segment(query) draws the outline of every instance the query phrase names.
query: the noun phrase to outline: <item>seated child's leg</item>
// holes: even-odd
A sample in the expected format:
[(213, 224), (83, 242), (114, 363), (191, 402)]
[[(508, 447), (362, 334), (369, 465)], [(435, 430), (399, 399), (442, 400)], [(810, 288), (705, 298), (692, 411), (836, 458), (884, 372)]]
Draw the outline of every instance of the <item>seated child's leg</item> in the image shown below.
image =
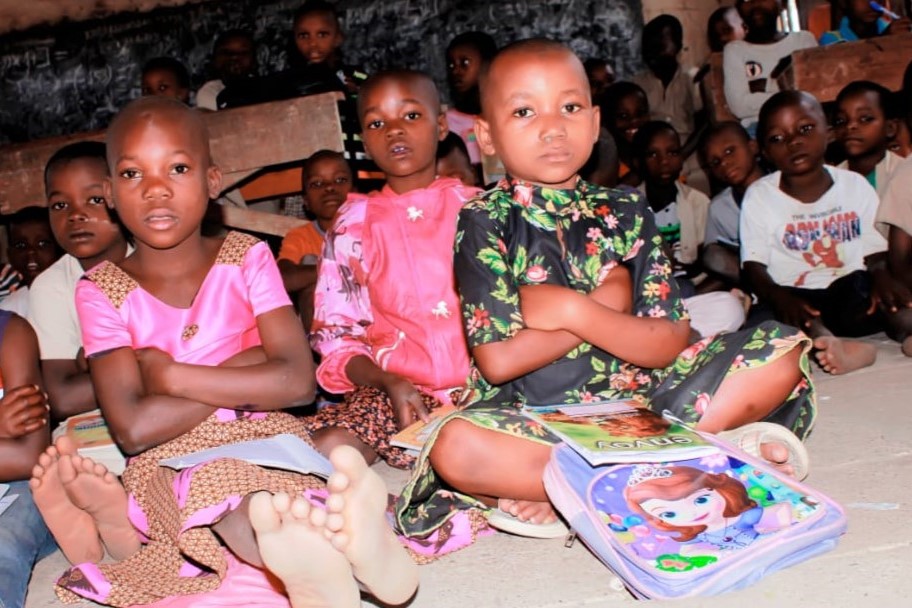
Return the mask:
[(128, 557), (141, 548), (141, 543), (136, 531), (128, 517), (128, 499), (126, 491), (117, 478), (105, 466), (78, 455), (65, 455), (59, 459), (59, 477), (72, 504), (90, 514), (94, 521), (103, 544), (110, 556), (119, 561)]
[(284, 583), (292, 608), (323, 607), (356, 608), (361, 605), (360, 594), (347, 558), (330, 544), (323, 525), (313, 523), (315, 513), (320, 512), (302, 497), (292, 499), (289, 495), (260, 492), (252, 496), (249, 502), (250, 520), (264, 565)]
[(87, 562), (95, 563), (102, 559), (104, 551), (95, 522), (90, 514), (79, 508), (71, 502), (59, 477), (59, 460), (62, 455), (72, 456), (76, 452), (75, 447), (65, 435), (59, 439), (42, 454), (33, 470), (29, 484), (36, 504), (47, 525), (67, 559), (74, 565)]
[(719, 276), (731, 282), (732, 285), (740, 285), (740, 260), (737, 252), (722, 245), (717, 243), (713, 243), (706, 246), (702, 259), (705, 268), (714, 274)]
[(350, 563), (354, 576), (370, 593), (383, 602), (396, 605), (404, 603), (414, 594), (418, 584), (417, 566), (394, 535), (386, 516), (389, 497), (385, 483), (367, 464), (357, 451), (346, 446), (340, 446), (329, 455), (335, 470), (326, 483), (330, 493), (326, 503), (327, 513), (326, 528), (333, 533), (331, 540), (333, 546), (344, 554)]
[(493, 506), (496, 499), (508, 499), (498, 504), (521, 519), (535, 523), (547, 523), (555, 520), (556, 516), (545, 492), (542, 480), (544, 469), (551, 455), (551, 446), (504, 433), (480, 428), (462, 419), (453, 419), (441, 428), (429, 456), (432, 466), (441, 479), (459, 491), (473, 496)]
[(27, 481), (7, 482), (10, 487), (6, 496), (19, 496), (0, 517), (0, 577), (0, 606), (24, 606), (30, 576), (36, 562), (56, 550), (56, 546), (34, 502)]
[(370, 464), (374, 463), (378, 457), (377, 453), (369, 446), (360, 440), (351, 432), (344, 428), (340, 427), (329, 426), (312, 432), (312, 439), (315, 446), (321, 454), (328, 455), (339, 446), (347, 446), (356, 449), (366, 461)]
[(821, 318), (826, 328), (836, 336), (843, 337), (856, 337), (869, 335), (882, 331), (883, 319), (879, 314), (868, 314), (871, 307), (871, 300), (873, 292), (873, 278), (868, 271), (859, 270), (834, 281), (824, 290), (825, 294), (820, 303)]
[(912, 308), (901, 309), (894, 313), (884, 313), (887, 334), (893, 339), (900, 342), (903, 354), (908, 357), (912, 357)]

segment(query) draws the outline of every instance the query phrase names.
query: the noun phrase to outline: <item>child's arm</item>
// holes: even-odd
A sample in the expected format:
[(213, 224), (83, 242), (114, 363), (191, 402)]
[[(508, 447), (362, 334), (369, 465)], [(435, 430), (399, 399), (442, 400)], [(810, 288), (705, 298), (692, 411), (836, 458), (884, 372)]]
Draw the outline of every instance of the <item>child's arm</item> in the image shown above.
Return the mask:
[(865, 257), (865, 263), (873, 278), (873, 289), (871, 307), (868, 314), (873, 314), (876, 308), (879, 307), (889, 313), (895, 313), (902, 308), (912, 307), (912, 294), (907, 286), (890, 273), (887, 266), (888, 252), (881, 252)]
[(888, 265), (891, 273), (895, 278), (908, 288), (912, 290), (912, 236), (900, 227), (891, 224), (889, 231)]
[(287, 259), (278, 259), (278, 267), (280, 272), (285, 290), (290, 293), (311, 287), (315, 285), (317, 277), (317, 265), (313, 264), (309, 265), (304, 265), (296, 264)]
[(388, 395), (400, 429), (407, 427), (417, 418), (425, 422), (429, 420), (429, 413), (423, 402), (421, 395), (412, 382), (402, 376), (382, 370), (370, 357), (361, 355), (350, 358), (345, 369), (346, 374), (353, 384), (360, 386), (368, 386), (381, 389)]
[(54, 419), (59, 421), (97, 408), (96, 396), (84, 357), (80, 351), (80, 355), (75, 359), (58, 359), (42, 360), (41, 367), (46, 383), (51, 409)]
[(743, 272), (746, 282), (761, 301), (769, 302), (773, 308), (777, 319), (789, 325), (804, 329), (810, 327), (813, 320), (820, 316), (820, 312), (798, 296), (775, 282), (770, 275), (766, 265), (746, 260), (743, 267)]
[(49, 415), (38, 366), (38, 344), (33, 331), (27, 322), (15, 315), (8, 322), (0, 349), (0, 369), (5, 387), (14, 387), (6, 390), (0, 404), (0, 481), (9, 481), (27, 479), (41, 452), (49, 445)]

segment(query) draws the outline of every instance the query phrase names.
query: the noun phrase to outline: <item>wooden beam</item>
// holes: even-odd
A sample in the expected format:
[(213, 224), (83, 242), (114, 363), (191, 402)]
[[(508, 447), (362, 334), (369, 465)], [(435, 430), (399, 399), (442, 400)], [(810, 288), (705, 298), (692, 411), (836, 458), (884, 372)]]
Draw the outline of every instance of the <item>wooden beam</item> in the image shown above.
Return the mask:
[(291, 229), (308, 224), (309, 220), (226, 205), (221, 207), (222, 217), (222, 223), (227, 226), (257, 233), (283, 236)]
[[(344, 150), (337, 103), (340, 94), (328, 93), (207, 113), (203, 115), (210, 133), (210, 145), (214, 159), (225, 175), (225, 188), (265, 167), (302, 160), (321, 149)], [(103, 130), (0, 147), (0, 213), (11, 213), (25, 206), (46, 204), (42, 172), (47, 160), (64, 145), (78, 141), (105, 139)]]
[(855, 80), (868, 80), (876, 82), (895, 92), (901, 88), (903, 74), (912, 57), (912, 33), (885, 36), (852, 42), (845, 42), (827, 46), (805, 49), (792, 53), (790, 62), (778, 77), (779, 88), (801, 90), (811, 93), (821, 102), (833, 101), (844, 86)]

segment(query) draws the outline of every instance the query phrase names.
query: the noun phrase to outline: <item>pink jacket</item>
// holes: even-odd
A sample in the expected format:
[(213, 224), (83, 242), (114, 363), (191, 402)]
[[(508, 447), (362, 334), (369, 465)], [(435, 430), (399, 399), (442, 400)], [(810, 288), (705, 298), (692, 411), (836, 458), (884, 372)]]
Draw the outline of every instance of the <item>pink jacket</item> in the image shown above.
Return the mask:
[(409, 379), (413, 384), (448, 402), (448, 390), (463, 386), (469, 372), (469, 357), (461, 323), (459, 300), (455, 288), (452, 260), (457, 218), (462, 205), (478, 191), (454, 179), (441, 178), (425, 188), (398, 195), (387, 187), (370, 195), (352, 194), (340, 209), (332, 229), (328, 232), (318, 275), (311, 343), (322, 356), (316, 378), (326, 390), (339, 393), (354, 389), (344, 370), (352, 356), (367, 355), (381, 368)]

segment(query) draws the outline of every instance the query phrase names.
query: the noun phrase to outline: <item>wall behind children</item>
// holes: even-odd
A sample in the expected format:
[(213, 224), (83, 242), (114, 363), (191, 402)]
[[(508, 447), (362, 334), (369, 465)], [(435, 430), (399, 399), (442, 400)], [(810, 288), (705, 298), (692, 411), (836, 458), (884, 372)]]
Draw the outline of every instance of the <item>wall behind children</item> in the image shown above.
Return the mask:
[[(190, 68), (196, 88), (207, 79), (208, 60), (214, 39), (225, 29), (239, 27), (252, 29), (259, 44), (258, 57), (263, 74), (287, 67), (292, 15), (302, 0), (219, 0), (145, 12), (120, 13), (100, 19), (58, 23), (0, 36), (0, 144), (104, 128), (114, 113), (129, 100), (138, 96), (141, 64), (155, 56), (170, 55), (181, 60)], [(341, 15), (346, 38), (344, 53), (346, 62), (364, 66), (370, 72), (388, 66), (404, 66), (427, 70), (445, 87), (445, 45), (455, 34), (473, 29), (491, 32), (499, 44), (541, 34), (566, 42), (582, 57), (601, 56), (611, 60), (620, 76), (632, 74), (640, 67), (639, 40), (642, 22), (641, 0), (510, 0), (495, 2), (472, 0), (340, 0), (335, 3)]]

